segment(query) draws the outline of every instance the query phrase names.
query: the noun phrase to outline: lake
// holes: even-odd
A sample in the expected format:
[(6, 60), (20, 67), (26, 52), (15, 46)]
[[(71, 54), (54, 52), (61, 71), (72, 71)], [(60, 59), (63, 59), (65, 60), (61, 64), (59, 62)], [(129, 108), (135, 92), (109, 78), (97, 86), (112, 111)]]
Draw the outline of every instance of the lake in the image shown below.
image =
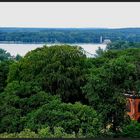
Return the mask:
[[(5, 50), (11, 54), (12, 55), (16, 56), (18, 54), (22, 56), (23, 56), (28, 52), (37, 48), (43, 47), (43, 45), (46, 45), (44, 44), (0, 44), (0, 48), (1, 48)], [(86, 55), (89, 57), (91, 57), (95, 54), (95, 51), (99, 48), (97, 47), (102, 47), (100, 48), (104, 49), (106, 48), (106, 44), (68, 44), (71, 45), (77, 45), (82, 47), (85, 51), (89, 53), (89, 54)], [(56, 44), (45, 44), (48, 45), (46, 46), (56, 45)], [(61, 44), (57, 44), (57, 45), (59, 45)], [(89, 55), (92, 54), (93, 54), (93, 55)]]

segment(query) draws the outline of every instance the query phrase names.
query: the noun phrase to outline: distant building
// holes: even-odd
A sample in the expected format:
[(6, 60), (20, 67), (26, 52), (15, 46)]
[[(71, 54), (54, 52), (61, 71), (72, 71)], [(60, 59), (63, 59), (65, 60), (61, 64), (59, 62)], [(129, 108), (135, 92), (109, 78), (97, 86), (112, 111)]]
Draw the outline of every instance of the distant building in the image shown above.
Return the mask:
[(105, 39), (103, 42), (103, 44), (107, 44), (111, 43), (111, 40), (109, 39)]

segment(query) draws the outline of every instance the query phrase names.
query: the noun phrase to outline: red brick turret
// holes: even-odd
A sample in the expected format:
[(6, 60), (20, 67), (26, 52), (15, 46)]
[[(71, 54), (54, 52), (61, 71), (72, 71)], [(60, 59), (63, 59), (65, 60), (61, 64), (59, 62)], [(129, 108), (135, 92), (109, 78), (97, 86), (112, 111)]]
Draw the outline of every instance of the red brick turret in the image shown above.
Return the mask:
[(135, 95), (135, 94), (133, 91), (132, 94), (125, 94), (125, 95), (127, 99), (127, 113), (130, 117), (132, 120), (138, 120), (136, 121), (140, 122), (140, 95)]

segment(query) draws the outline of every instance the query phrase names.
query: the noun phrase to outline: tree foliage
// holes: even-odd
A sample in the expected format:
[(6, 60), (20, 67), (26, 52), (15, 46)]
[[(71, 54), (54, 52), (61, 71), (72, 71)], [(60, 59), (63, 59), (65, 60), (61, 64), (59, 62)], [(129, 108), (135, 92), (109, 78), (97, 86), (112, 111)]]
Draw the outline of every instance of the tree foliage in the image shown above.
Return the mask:
[(58, 28), (53, 29), (45, 28), (0, 28), (0, 41), (5, 41), (9, 42), (11, 41), (17, 43), (61, 43), (100, 43), (100, 37), (102, 36), (104, 41), (104, 39), (109, 39), (114, 42), (115, 41), (123, 41), (136, 42), (140, 42), (140, 28), (132, 28), (112, 29), (108, 29), (88, 28), (81, 28), (77, 29), (69, 28), (58, 29)]
[(10, 65), (13, 64), (13, 61), (7, 60), (0, 62), (0, 92), (2, 92), (6, 86), (7, 84), (7, 79)]
[(138, 123), (138, 122), (134, 120), (130, 122), (130, 124), (124, 126), (120, 135), (122, 136), (120, 137), (134, 138), (140, 138), (140, 132), (139, 134), (140, 128), (140, 123)]
[[(117, 136), (124, 137), (131, 137), (131, 131), (136, 133), (139, 129), (139, 124), (130, 122), (126, 113), (126, 99), (123, 95), (124, 91), (130, 91), (134, 90), (138, 95), (140, 92), (140, 48), (114, 49), (110, 49), (98, 54), (98, 57), (92, 58), (86, 58), (82, 49), (78, 46), (60, 45), (56, 45), (50, 47), (46, 46), (39, 48), (28, 53), (22, 58), (15, 60), (4, 60), (0, 62), (0, 133), (0, 137), (16, 137), (21, 138), (24, 134), (26, 138), (30, 137), (49, 138), (47, 137), (55, 138), (72, 137), (76, 138), (85, 137), (95, 137), (106, 136), (113, 137)], [(138, 137), (139, 135), (135, 133), (134, 137)], [(133, 129), (135, 125), (137, 129)]]
[(139, 42), (137, 43), (125, 41), (114, 41), (116, 42), (109, 43), (106, 48), (108, 50), (124, 50), (130, 48), (140, 48), (140, 43)]
[(53, 127), (61, 127), (68, 133), (73, 133), (77, 134), (81, 128), (82, 131), (84, 136), (89, 137), (94, 137), (99, 135), (100, 133), (100, 127), (101, 125), (99, 121), (99, 117), (97, 115), (96, 111), (90, 107), (83, 105), (79, 103), (71, 104), (72, 103), (65, 104), (67, 103), (62, 103), (58, 100), (54, 100), (48, 104), (46, 104), (42, 106), (38, 109), (28, 114), (27, 117), (26, 127), (31, 129), (32, 130), (36, 131), (38, 129), (49, 126), (52, 130), (51, 131), (53, 132)]
[(120, 51), (110, 51), (106, 52), (103, 56), (97, 59), (98, 60), (106, 59), (106, 61), (101, 63), (103, 64), (99, 66), (96, 63), (96, 59), (91, 63), (93, 63), (93, 67), (91, 68), (91, 72), (89, 76), (88, 81), (86, 85), (83, 89), (86, 94), (87, 98), (92, 106), (96, 109), (98, 113), (102, 114), (102, 120), (105, 128), (106, 127), (111, 124), (111, 129), (115, 132), (119, 130), (124, 124), (127, 119), (125, 113), (126, 115), (125, 105), (126, 103), (125, 98), (123, 94), (125, 89), (127, 91), (131, 90), (129, 91), (135, 90), (138, 94), (140, 88), (139, 73), (140, 69), (139, 68), (139, 60), (140, 50), (138, 49), (126, 49), (128, 50)]
[(11, 68), (8, 79), (9, 82), (16, 80), (17, 81), (21, 81), (28, 82), (28, 81), (36, 83), (41, 90), (51, 93), (53, 95), (60, 95), (63, 101), (68, 102), (73, 102), (78, 101), (83, 98), (84, 100), (84, 97), (80, 88), (81, 87), (85, 84), (85, 76), (86, 70), (85, 66), (86, 66), (85, 62), (86, 58), (82, 51), (82, 49), (75, 46), (64, 45), (60, 46), (54, 46), (50, 47), (44, 46), (43, 48), (39, 48), (35, 50), (30, 52), (20, 61), (14, 64)]
[(5, 50), (0, 48), (0, 62), (5, 60), (9, 60), (11, 58), (11, 54)]
[(98, 47), (97, 51), (96, 49), (96, 54), (93, 56), (97, 57), (101, 57), (103, 55), (104, 51), (101, 47)]

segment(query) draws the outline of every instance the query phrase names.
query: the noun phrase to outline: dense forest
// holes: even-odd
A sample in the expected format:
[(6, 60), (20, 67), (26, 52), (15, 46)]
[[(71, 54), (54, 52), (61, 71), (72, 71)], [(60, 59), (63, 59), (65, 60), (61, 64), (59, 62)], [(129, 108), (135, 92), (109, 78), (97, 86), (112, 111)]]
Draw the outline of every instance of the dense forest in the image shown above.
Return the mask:
[(140, 28), (123, 28), (119, 29), (95, 28), (0, 28), (0, 42), (7, 41), (7, 42), (12, 41), (18, 43), (100, 43), (100, 39), (101, 35), (104, 41), (104, 39), (109, 39), (113, 42), (118, 40), (120, 41), (139, 42), (140, 42)]
[[(130, 119), (126, 112), (126, 99), (124, 95), (124, 90), (135, 90), (138, 94), (140, 90), (140, 44), (134, 43), (133, 44), (126, 42), (115, 42), (107, 45), (106, 50), (98, 49), (94, 58), (87, 58), (82, 48), (76, 46), (64, 45), (44, 46), (29, 52), (23, 57), (17, 56), (14, 59), (9, 53), (4, 50), (0, 49), (0, 138), (79, 138), (112, 137), (132, 137), (136, 138), (140, 137), (140, 125), (138, 122), (130, 120)], [(116, 50), (116, 44), (118, 47)]]

